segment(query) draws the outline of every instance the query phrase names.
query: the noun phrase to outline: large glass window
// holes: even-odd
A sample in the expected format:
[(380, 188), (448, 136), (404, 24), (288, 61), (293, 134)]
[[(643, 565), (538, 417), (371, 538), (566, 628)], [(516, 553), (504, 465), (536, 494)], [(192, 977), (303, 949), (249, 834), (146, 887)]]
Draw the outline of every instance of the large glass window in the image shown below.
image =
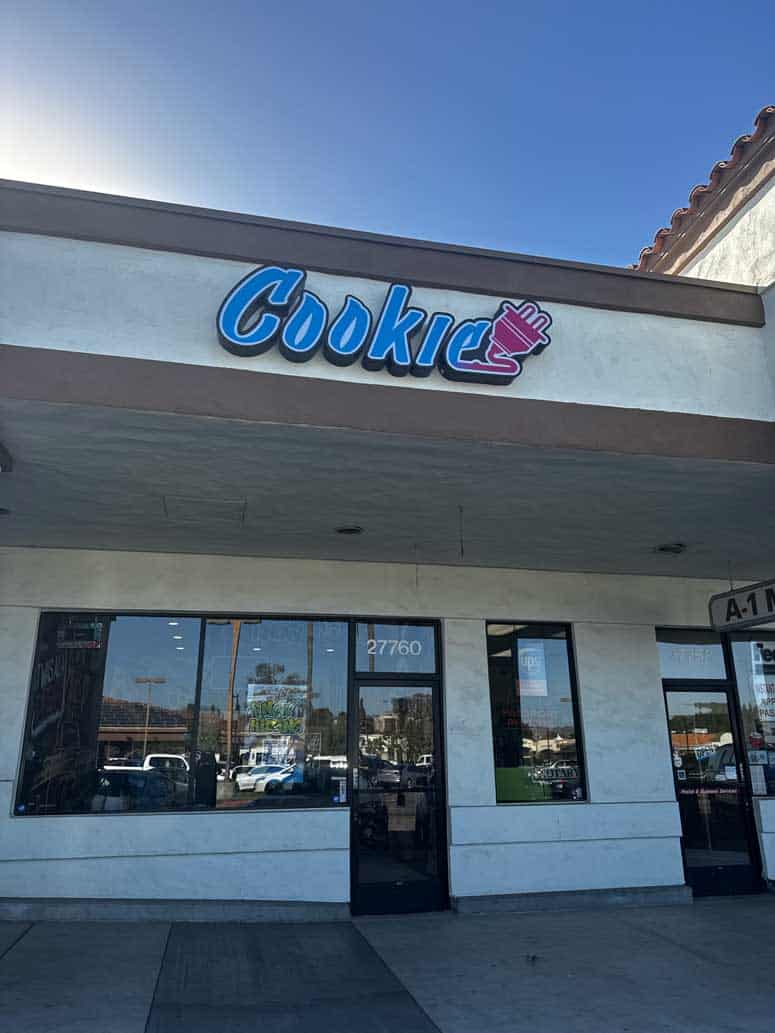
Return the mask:
[(575, 704), (575, 687), (572, 674), (570, 633), (566, 626), (545, 624), (490, 624), (487, 628), (490, 691), (494, 742), (496, 793), (497, 803), (540, 802), (585, 799), (586, 793)]
[(334, 805), (346, 802), (347, 623), (334, 621), (256, 619), (205, 619), (189, 616), (43, 613), (40, 621), (15, 811), (18, 815), (127, 812), (183, 809)]
[(744, 746), (747, 756), (753, 793), (757, 795), (775, 795), (775, 632), (748, 633), (744, 632), (731, 635), (732, 653), (745, 741)]
[(202, 681), (198, 742), (200, 750), (216, 751), (221, 778), (216, 787), (217, 806), (226, 808), (299, 805), (317, 801), (332, 804), (345, 803), (347, 770), (346, 715), (348, 661), (347, 623), (334, 621), (255, 619), (207, 620)]

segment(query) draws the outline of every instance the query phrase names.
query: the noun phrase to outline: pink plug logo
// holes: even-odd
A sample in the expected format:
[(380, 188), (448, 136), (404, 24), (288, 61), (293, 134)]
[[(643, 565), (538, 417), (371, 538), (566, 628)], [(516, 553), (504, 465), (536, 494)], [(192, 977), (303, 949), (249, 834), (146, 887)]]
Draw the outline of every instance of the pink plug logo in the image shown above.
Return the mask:
[(508, 383), (522, 372), (521, 359), (531, 353), (540, 351), (549, 344), (551, 339), (546, 331), (552, 322), (551, 316), (534, 301), (524, 301), (518, 307), (504, 300), (497, 315), (492, 322), (484, 355), (479, 354), (476, 358), (466, 358), (464, 353), (473, 351), (475, 346), (459, 347), (456, 353), (448, 346), (445, 359), (446, 367), (445, 375), (452, 379), (471, 379), (493, 383)]
[(550, 344), (550, 336), (544, 331), (552, 324), (551, 316), (533, 301), (524, 301), (518, 308), (506, 300), (493, 323), (487, 357), (491, 359), (508, 356), (527, 355)]

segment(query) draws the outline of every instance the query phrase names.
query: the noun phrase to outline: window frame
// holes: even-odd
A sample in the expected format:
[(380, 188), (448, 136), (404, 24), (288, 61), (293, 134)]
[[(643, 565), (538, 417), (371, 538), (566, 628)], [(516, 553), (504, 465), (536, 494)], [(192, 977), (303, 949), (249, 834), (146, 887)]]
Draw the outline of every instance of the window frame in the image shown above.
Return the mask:
[(571, 701), (577, 754), (577, 763), (582, 777), (584, 796), (581, 800), (566, 799), (548, 800), (498, 801), (496, 784), (496, 807), (551, 806), (580, 805), (592, 803), (586, 761), (582, 715), (581, 695), (576, 658), (576, 648), (573, 623), (569, 622), (550, 620), (530, 620), (491, 618), (485, 618), (485, 647), (487, 651), (488, 677), (488, 692), (492, 749), (492, 770), (495, 777), (495, 731), (492, 708), (492, 692), (489, 677), (490, 656), (488, 646), (489, 634), (488, 630), (491, 624), (521, 625), (534, 628), (551, 628), (564, 631), (568, 663)]
[[(439, 741), (444, 751), (443, 732), (443, 628), (441, 619), (425, 617), (367, 614), (318, 613), (197, 610), (177, 609), (139, 609), (112, 607), (58, 607), (40, 607), (37, 616), (30, 669), (27, 680), (24, 718), (15, 775), (10, 796), (10, 817), (27, 820), (101, 817), (195, 815), (285, 813), (325, 810), (335, 812), (351, 811), (352, 789), (352, 764), (349, 752), (353, 717), (349, 708), (355, 680), (415, 679), (432, 679), (438, 686), (441, 732)], [(166, 619), (178, 617), (199, 620), (200, 625), (194, 701), (197, 727), (199, 720), (206, 642), (207, 621), (246, 620), (250, 619), (308, 622), (335, 622), (345, 624), (348, 654), (346, 659), (344, 712), (346, 717), (347, 781), (347, 800), (336, 805), (330, 802), (290, 804), (284, 796), (282, 805), (260, 808), (181, 807), (164, 810), (136, 810), (125, 812), (104, 812), (76, 811), (41, 814), (17, 813), (18, 799), (24, 767), (25, 752), (32, 716), (32, 680), (37, 662), (42, 619), (59, 614), (80, 617), (142, 617)], [(356, 671), (356, 652), (355, 635), (357, 623), (370, 623), (430, 626), (434, 635), (435, 674), (363, 674)]]

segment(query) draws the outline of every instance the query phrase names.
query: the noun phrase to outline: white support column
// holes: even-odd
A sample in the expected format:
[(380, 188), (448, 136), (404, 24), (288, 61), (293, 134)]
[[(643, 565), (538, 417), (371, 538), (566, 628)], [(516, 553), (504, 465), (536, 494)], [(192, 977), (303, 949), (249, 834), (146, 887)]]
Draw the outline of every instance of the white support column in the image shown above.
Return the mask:
[(38, 611), (30, 608), (0, 606), (0, 782), (12, 782), (15, 777), (20, 751), (38, 618)]
[(443, 624), (444, 662), (444, 701), (446, 764), (449, 807), (495, 805), (495, 786), (485, 622), (481, 620), (447, 619)]
[(675, 801), (670, 746), (662, 692), (655, 632), (653, 626), (580, 623), (573, 627), (590, 801), (599, 803)]

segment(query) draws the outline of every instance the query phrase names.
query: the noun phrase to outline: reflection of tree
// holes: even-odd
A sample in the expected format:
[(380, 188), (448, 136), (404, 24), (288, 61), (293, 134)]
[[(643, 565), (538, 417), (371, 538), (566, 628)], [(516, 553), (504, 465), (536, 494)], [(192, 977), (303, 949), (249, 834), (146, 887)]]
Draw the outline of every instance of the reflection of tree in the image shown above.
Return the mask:
[(208, 710), (204, 710), (200, 713), (198, 735), (197, 748), (204, 752), (219, 752), (219, 746), (223, 728), (223, 719), (220, 711), (213, 704)]
[(432, 751), (432, 720), (431, 699), (430, 695), (418, 693), (406, 701), (407, 709), (403, 723), (403, 730), (406, 747), (406, 756), (401, 759), (414, 764), (421, 754)]
[(255, 674), (257, 682), (263, 684), (279, 684), (300, 685), (304, 684), (304, 680), (302, 676), (296, 673), (290, 673), (286, 674), (286, 668), (284, 664), (267, 662), (256, 663), (255, 670)]
[(336, 755), (346, 753), (346, 714), (342, 713), (334, 715), (330, 709), (326, 707), (311, 710), (307, 726), (307, 732), (313, 735), (317, 733), (320, 737), (320, 754), (325, 755)]
[(673, 715), (670, 719), (670, 726), (671, 730), (685, 734), (692, 732), (698, 732), (700, 728), (705, 729), (709, 733), (721, 733), (730, 731), (730, 721), (726, 702), (704, 701), (696, 701), (694, 705), (694, 713), (690, 715), (682, 714)]
[(432, 752), (433, 735), (431, 697), (425, 693), (416, 693), (412, 696), (393, 699), (390, 712), (368, 717), (361, 701), (360, 733), (368, 740), (368, 751), (400, 763), (414, 763), (422, 754)]

